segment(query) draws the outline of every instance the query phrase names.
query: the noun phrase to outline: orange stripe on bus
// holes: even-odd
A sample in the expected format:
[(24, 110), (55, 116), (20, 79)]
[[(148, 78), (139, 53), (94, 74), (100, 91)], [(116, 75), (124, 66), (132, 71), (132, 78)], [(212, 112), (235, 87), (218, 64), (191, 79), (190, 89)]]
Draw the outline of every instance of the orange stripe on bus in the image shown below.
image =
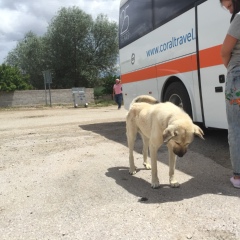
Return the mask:
[(202, 68), (214, 66), (223, 64), (220, 52), (221, 52), (221, 46), (223, 45), (219, 45), (214, 47), (206, 49), (200, 51), (200, 68)]
[(192, 55), (180, 59), (174, 60), (173, 61), (157, 65), (156, 67), (158, 72), (157, 77), (159, 77), (176, 74), (186, 72), (192, 71), (197, 69), (197, 64), (196, 55)]
[[(121, 79), (122, 83), (127, 83), (139, 81), (143, 80), (152, 79), (157, 77), (161, 77), (181, 73), (198, 70), (197, 69), (197, 58), (195, 53), (194, 55), (188, 56), (168, 62), (149, 67), (149, 68), (142, 69), (137, 71), (121, 75)], [(204, 68), (218, 65), (222, 64), (222, 60), (220, 54), (221, 45), (219, 45), (214, 47), (206, 49), (200, 51), (200, 68)]]

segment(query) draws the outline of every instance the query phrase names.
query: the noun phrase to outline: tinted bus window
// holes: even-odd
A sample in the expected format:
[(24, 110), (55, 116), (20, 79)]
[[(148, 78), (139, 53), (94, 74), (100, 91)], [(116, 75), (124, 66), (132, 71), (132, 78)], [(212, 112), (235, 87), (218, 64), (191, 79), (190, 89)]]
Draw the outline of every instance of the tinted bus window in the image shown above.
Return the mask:
[(154, 18), (154, 26), (157, 27), (161, 26), (162, 25), (176, 17), (190, 9), (194, 7), (195, 2), (199, 2), (199, 0), (153, 0)]
[(152, 4), (152, 0), (130, 0), (125, 4), (121, 7), (120, 11), (119, 22), (119, 47), (121, 48), (141, 37), (153, 30), (153, 21)]

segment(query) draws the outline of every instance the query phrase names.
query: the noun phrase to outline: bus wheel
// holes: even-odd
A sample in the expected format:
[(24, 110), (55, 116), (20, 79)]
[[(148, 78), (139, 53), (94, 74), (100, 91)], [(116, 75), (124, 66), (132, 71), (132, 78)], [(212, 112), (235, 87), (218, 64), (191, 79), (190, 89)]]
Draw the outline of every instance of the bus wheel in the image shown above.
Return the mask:
[(170, 84), (167, 88), (163, 98), (164, 102), (169, 101), (180, 107), (192, 118), (192, 111), (190, 99), (187, 91), (185, 87), (182, 83), (178, 82), (173, 82), (175, 83)]

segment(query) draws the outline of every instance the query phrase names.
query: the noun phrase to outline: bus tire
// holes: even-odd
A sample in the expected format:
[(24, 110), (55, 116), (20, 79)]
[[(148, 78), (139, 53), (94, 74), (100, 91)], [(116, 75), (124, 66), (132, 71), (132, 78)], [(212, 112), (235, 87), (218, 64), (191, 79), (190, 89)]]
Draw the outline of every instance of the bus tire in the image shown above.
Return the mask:
[(183, 84), (179, 82), (174, 82), (168, 86), (165, 92), (163, 100), (164, 102), (169, 101), (180, 107), (192, 118), (192, 110), (191, 103), (188, 92)]

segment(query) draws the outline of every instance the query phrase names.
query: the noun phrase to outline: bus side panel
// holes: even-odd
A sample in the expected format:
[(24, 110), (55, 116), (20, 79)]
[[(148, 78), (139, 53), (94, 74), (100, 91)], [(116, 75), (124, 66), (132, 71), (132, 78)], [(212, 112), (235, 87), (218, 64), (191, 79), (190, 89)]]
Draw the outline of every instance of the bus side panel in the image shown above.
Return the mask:
[[(191, 101), (194, 121), (202, 122), (202, 116), (199, 89), (200, 90), (197, 63), (195, 17), (195, 9), (191, 9), (174, 19), (128, 45), (120, 50), (120, 62), (125, 106), (129, 106), (132, 99), (137, 95), (152, 92), (153, 96), (159, 100), (163, 99), (162, 90), (168, 80), (173, 76), (177, 77), (185, 85)], [(224, 97), (224, 91), (225, 83), (219, 83), (219, 76), (227, 73), (221, 61), (220, 53), (221, 45), (226, 34), (229, 24), (230, 14), (220, 6), (219, 1), (215, 0), (209, 0), (202, 3), (197, 7), (198, 17), (199, 54), (200, 60), (200, 75), (205, 123), (206, 127), (227, 128)], [(128, 15), (129, 19), (132, 15)]]
[[(160, 28), (155, 30), (156, 32), (156, 36), (158, 35), (162, 37), (157, 39), (163, 43), (168, 41), (166, 40), (171, 38), (178, 39), (182, 37), (190, 36), (186, 42), (179, 42), (179, 44), (168, 50), (163, 52), (155, 61), (160, 63), (159, 68), (157, 65), (157, 71), (159, 76), (164, 70), (169, 72), (165, 76), (161, 76), (157, 77), (159, 93), (160, 94), (159, 99), (163, 99), (163, 90), (166, 83), (170, 77), (175, 76), (183, 83), (187, 90), (191, 101), (192, 108), (193, 120), (197, 122), (202, 122), (201, 106), (200, 99), (199, 91), (198, 76), (196, 60), (196, 40), (195, 17), (195, 9), (192, 9), (187, 12), (181, 15), (177, 18), (166, 24)], [(167, 63), (176, 62), (180, 65), (185, 65), (185, 58), (191, 58), (188, 62), (188, 66), (179, 66), (179, 71), (174, 63), (171, 67), (164, 68), (166, 66), (171, 66)], [(187, 70), (181, 70), (181, 68), (186, 68)], [(163, 62), (163, 67), (160, 66)]]
[(124, 84), (122, 85), (123, 95), (123, 99), (124, 107), (125, 109), (129, 109), (129, 106), (133, 99), (139, 95), (138, 92), (138, 88), (137, 83), (132, 83), (128, 84)]
[[(220, 83), (219, 79), (220, 75), (226, 75), (226, 68), (222, 64), (222, 60), (220, 55), (221, 45), (224, 39), (228, 29), (230, 20), (230, 14), (224, 9), (220, 6), (219, 1), (214, 0), (210, 0), (198, 6), (198, 31), (199, 39), (200, 61), (200, 70), (202, 91), (203, 105), (205, 119), (205, 123), (206, 127), (227, 128), (226, 112), (225, 107), (225, 83)], [(214, 14), (212, 13), (214, 8)]]
[[(122, 75), (123, 74), (134, 71), (154, 65), (160, 63), (172, 60), (186, 55), (190, 55), (196, 52), (196, 48), (195, 21), (195, 13), (193, 8), (187, 12), (181, 15), (177, 18), (167, 23), (132, 43), (121, 49), (120, 50), (120, 62)], [(135, 57), (132, 59), (133, 55)]]
[[(161, 92), (161, 88), (165, 83), (169, 76), (179, 74), (182, 76), (187, 73), (188, 78), (181, 79), (184, 83), (188, 91), (192, 91), (195, 89), (191, 74), (190, 73), (197, 67), (190, 64), (186, 73), (179, 72), (172, 66), (174, 68), (165, 68), (164, 64), (173, 62), (174, 60), (182, 58), (182, 56), (190, 56), (196, 53), (195, 16), (195, 12), (193, 8), (177, 18), (167, 23), (120, 50), (120, 61), (123, 87), (125, 84), (129, 85), (123, 88), (124, 97), (124, 101), (127, 107), (129, 105), (128, 101), (131, 100), (128, 90), (131, 83), (135, 83), (134, 86), (138, 88), (138, 94), (147, 94), (151, 91), (153, 96), (160, 100), (162, 99)], [(146, 77), (144, 79), (144, 74), (140, 74), (136, 79), (130, 77), (126, 82), (124, 76), (127, 74), (134, 76), (134, 72), (146, 69), (150, 68), (154, 68), (156, 65), (156, 69), (151, 70), (152, 72), (156, 71), (156, 75), (153, 76), (158, 80), (156, 82), (152, 76), (148, 78), (152, 80), (147, 83)], [(190, 97), (195, 106), (194, 97), (199, 91), (196, 93), (189, 92)], [(165, 77), (161, 77), (162, 74), (165, 74)], [(134, 61), (132, 61), (132, 56), (134, 56)], [(161, 64), (163, 64), (163, 68), (161, 68)], [(200, 104), (197, 105), (199, 109)]]
[(156, 79), (150, 79), (148, 80), (131, 83), (123, 84), (123, 91), (124, 107), (125, 109), (129, 109), (129, 106), (134, 98), (140, 95), (150, 95), (154, 97), (158, 100), (159, 100), (158, 97), (157, 84)]

